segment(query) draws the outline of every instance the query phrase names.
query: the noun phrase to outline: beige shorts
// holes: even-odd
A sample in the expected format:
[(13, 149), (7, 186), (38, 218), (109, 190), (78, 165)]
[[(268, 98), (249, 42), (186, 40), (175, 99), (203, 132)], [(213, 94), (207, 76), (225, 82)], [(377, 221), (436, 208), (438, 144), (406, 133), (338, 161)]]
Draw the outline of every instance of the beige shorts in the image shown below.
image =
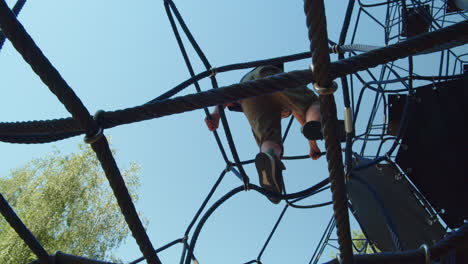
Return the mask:
[[(247, 118), (250, 124), (259, 147), (265, 141), (272, 141), (282, 146), (281, 123), (281, 113), (285, 111), (291, 111), (305, 118), (306, 112), (310, 105), (318, 100), (316, 94), (305, 86), (289, 89), (284, 91), (246, 99), (240, 101), (243, 111)], [(256, 68), (247, 74), (242, 78), (241, 82), (249, 81), (280, 73), (283, 71), (275, 66), (262, 66)]]

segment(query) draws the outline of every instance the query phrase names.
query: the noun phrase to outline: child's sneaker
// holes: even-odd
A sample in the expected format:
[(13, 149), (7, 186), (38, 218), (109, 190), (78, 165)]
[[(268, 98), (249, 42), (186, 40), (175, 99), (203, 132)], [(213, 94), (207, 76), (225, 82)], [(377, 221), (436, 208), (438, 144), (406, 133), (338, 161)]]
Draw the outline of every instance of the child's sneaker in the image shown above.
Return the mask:
[[(255, 159), (255, 164), (258, 172), (260, 185), (263, 188), (277, 194), (282, 195), (283, 189), (283, 183), (282, 170), (285, 169), (283, 163), (278, 159), (276, 157), (273, 150), (268, 150), (267, 153), (258, 153)], [(268, 196), (268, 198), (272, 203), (278, 204), (281, 199), (276, 197), (272, 197)]]

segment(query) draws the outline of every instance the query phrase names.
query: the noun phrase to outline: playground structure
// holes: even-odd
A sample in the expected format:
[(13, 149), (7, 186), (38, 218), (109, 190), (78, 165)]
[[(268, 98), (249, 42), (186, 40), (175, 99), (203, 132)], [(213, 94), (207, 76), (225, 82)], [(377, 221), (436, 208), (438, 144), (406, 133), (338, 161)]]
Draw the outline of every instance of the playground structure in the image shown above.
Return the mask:
[[(327, 158), (329, 163), (330, 177), (303, 191), (282, 196), (287, 202), (286, 208), (290, 206), (294, 207), (296, 201), (327, 189), (329, 182), (333, 195), (333, 204), (335, 215), (325, 233), (329, 236), (336, 224), (340, 249), (340, 259), (343, 263), (381, 261), (388, 263), (424, 263), (428, 258), (436, 259), (453, 249), (467, 244), (467, 225), (463, 225), (456, 232), (431, 246), (394, 253), (385, 253), (353, 256), (349, 226), (348, 203), (344, 179), (352, 177), (350, 172), (363, 170), (384, 162), (394, 163), (395, 157), (394, 153), (401, 144), (408, 123), (410, 106), (415, 103), (416, 83), (430, 82), (435, 83), (456, 80), (466, 80), (464, 54), (459, 55), (453, 50), (467, 42), (468, 23), (462, 11), (450, 11), (448, 2), (438, 1), (410, 1), (406, 7), (406, 1), (390, 1), (369, 5), (358, 1), (358, 17), (352, 29), (351, 40), (345, 45), (355, 1), (350, 1), (339, 42), (329, 41), (327, 35), (323, 1), (306, 1), (305, 8), (312, 51), (288, 56), (213, 68), (196, 42), (173, 2), (166, 0), (164, 5), (186, 63), (192, 77), (155, 99), (143, 105), (112, 112), (99, 112), (92, 117), (78, 98), (47, 59), (15, 18), (25, 1), (19, 1), (11, 12), (4, 2), (0, 1), (0, 27), (18, 51), (43, 81), (65, 106), (74, 118), (55, 120), (0, 124), (0, 139), (5, 142), (20, 143), (42, 143), (51, 142), (86, 133), (85, 141), (91, 145), (101, 163), (127, 222), (143, 254), (142, 258), (131, 263), (137, 263), (145, 259), (149, 263), (160, 263), (157, 253), (177, 243), (185, 244), (180, 263), (195, 261), (195, 245), (201, 229), (208, 218), (224, 201), (246, 189), (257, 191), (265, 195), (276, 195), (251, 184), (243, 166), (253, 161), (241, 161), (234, 144), (226, 117), (221, 110), (222, 121), (234, 161), (229, 160), (217, 133), (214, 134), (227, 168), (221, 175), (186, 231), (185, 236), (159, 249), (154, 249), (140, 221), (102, 131), (111, 127), (201, 108), (209, 115), (206, 107), (312, 83), (320, 94)], [(314, 71), (306, 70), (289, 72), (251, 82), (218, 88), (216, 74), (232, 70), (304, 59), (311, 56), (313, 60)], [(38, 257), (38, 263), (104, 263), (58, 252), (53, 256), (49, 255), (8, 205), (7, 201), (1, 197), (0, 206), (2, 214)], [(347, 138), (344, 163), (336, 130), (336, 111), (333, 80), (338, 78), (341, 82), (346, 116)], [(383, 28), (384, 41), (381, 46), (360, 45), (354, 43), (359, 31), (359, 16), (367, 16)], [(243, 185), (229, 192), (202, 214), (217, 185), (228, 171), (235, 173), (242, 180)], [(436, 52), (440, 54), (440, 66), (437, 73), (430, 75), (419, 75), (413, 65), (414, 55)], [(390, 107), (386, 100), (386, 94), (397, 94), (406, 95), (404, 106), (396, 120), (385, 119), (380, 123), (376, 120), (378, 111), (386, 111)], [(354, 130), (354, 122), (359, 119), (359, 106), (366, 91), (375, 93), (374, 104), (365, 130), (362, 134)], [(176, 19), (207, 69), (203, 72), (195, 75), (176, 26)], [(191, 84), (195, 85), (198, 93), (181, 97), (172, 97)], [(213, 86), (212, 90), (202, 92), (197, 82), (204, 78), (210, 78)], [(372, 8), (385, 8), (386, 16), (383, 22), (372, 15)], [(364, 164), (354, 165), (353, 152), (370, 160)], [(275, 230), (276, 225), (257, 258), (246, 263), (261, 263), (261, 256)], [(329, 52), (338, 52), (340, 60), (330, 63)], [(369, 155), (367, 149), (376, 142), (378, 146), (377, 154)], [(393, 62), (402, 58), (408, 58), (408, 65), (402, 66)], [(378, 77), (369, 69), (380, 65)], [(359, 154), (353, 146), (357, 142), (361, 143)], [(187, 236), (198, 220), (192, 235)], [(330, 203), (325, 203), (309, 207), (325, 206)], [(358, 96), (354, 91), (361, 85)], [(383, 154), (386, 144), (391, 145)], [(321, 248), (327, 243), (325, 236)], [(366, 77), (362, 77), (361, 71), (365, 71)], [(431, 216), (438, 218), (435, 211)], [(432, 208), (426, 200), (427, 208)]]

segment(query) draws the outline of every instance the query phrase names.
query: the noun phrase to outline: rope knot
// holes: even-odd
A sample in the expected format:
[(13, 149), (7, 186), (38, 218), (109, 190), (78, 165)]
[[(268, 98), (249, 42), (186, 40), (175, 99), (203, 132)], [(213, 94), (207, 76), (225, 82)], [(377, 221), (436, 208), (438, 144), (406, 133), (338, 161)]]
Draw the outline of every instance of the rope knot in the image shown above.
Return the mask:
[(93, 117), (93, 118), (96, 123), (98, 127), (97, 131), (92, 135), (88, 135), (88, 133), (84, 138), (84, 142), (88, 144), (92, 144), (99, 140), (103, 135), (103, 129), (100, 123), (101, 118), (105, 111), (101, 110), (98, 110)]

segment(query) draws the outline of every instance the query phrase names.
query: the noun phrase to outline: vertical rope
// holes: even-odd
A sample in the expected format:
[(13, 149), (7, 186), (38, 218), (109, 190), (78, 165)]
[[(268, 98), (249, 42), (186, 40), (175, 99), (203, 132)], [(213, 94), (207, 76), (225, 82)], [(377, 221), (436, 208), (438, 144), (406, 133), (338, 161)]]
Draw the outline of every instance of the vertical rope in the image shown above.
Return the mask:
[[(337, 129), (337, 121), (336, 106), (333, 94), (328, 95), (320, 95), (319, 99), (321, 104), (322, 126), (323, 126), (327, 160), (332, 194), (334, 214), (336, 221), (338, 241), (340, 246), (340, 254), (344, 264), (353, 263), (352, 243), (351, 239), (345, 186), (341, 148), (339, 141), (339, 135)], [(311, 43), (310, 46), (313, 62), (315, 79), (319, 86), (324, 87), (329, 87), (333, 84), (330, 75), (330, 59), (328, 51), (328, 40), (326, 24), (325, 11), (323, 0), (306, 0), (304, 6), (304, 10), (306, 14), (306, 21), (308, 29), (308, 36)]]
[[(57, 70), (42, 52), (22, 25), (13, 14), (4, 0), (0, 0), (0, 26), (6, 36), (17, 50), (49, 89), (65, 107), (79, 124), (82, 129), (86, 132), (87, 136), (98, 135), (100, 130), (97, 122), (90, 116), (89, 112), (80, 99), (62, 77)], [(147, 260), (151, 264), (159, 264), (161, 263), (155, 252), (151, 242), (148, 237), (129, 194), (124, 181), (112, 155), (105, 137), (102, 137), (91, 145), (99, 160), (116, 198), (119, 206), (132, 233), (135, 238), (140, 249)]]
[(149, 264), (161, 264), (161, 263), (141, 221), (138, 215), (137, 211), (127, 188), (124, 180), (113, 156), (110, 150), (107, 139), (104, 135), (101, 139), (91, 145), (91, 146), (100, 162), (114, 194), (117, 200), (118, 204), (131, 232), (137, 243), (140, 250)]

